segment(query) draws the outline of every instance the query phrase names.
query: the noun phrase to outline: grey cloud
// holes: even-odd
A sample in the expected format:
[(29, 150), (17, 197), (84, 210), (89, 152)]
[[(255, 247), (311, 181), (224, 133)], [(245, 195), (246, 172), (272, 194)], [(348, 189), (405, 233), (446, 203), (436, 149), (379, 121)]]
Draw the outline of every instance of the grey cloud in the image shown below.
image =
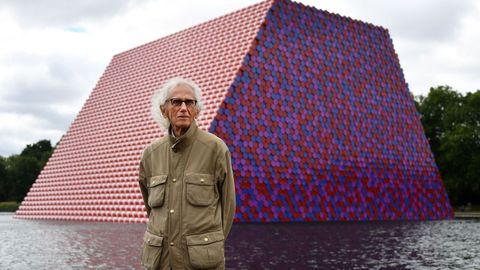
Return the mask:
[(445, 76), (451, 76), (461, 78), (461, 80), (457, 80), (453, 83), (449, 81), (447, 82), (442, 82), (439, 84), (447, 84), (451, 86), (455, 89), (463, 93), (474, 92), (480, 90), (479, 78), (480, 70), (480, 64), (473, 64), (471, 65), (467, 65), (456, 67), (446, 68), (445, 73), (444, 71)]
[[(21, 142), (17, 142), (17, 141), (12, 142), (11, 138), (6, 136), (0, 136), (0, 140), (5, 143), (0, 144), (0, 156), (5, 157), (7, 157), (14, 154), (20, 154), (21, 150), (27, 145)], [(51, 143), (55, 145), (55, 142)]]
[(474, 11), (474, 0), (456, 1), (445, 0), (405, 1), (383, 1), (367, 0), (365, 1), (351, 1), (350, 3), (358, 14), (366, 14), (373, 23), (387, 28), (398, 37), (426, 41), (443, 41), (454, 37), (461, 26), (462, 19)]
[(1, 103), (2, 109), (1, 107), (0, 113), (10, 113), (15, 115), (19, 117), (19, 119), (23, 116), (29, 116), (36, 119), (37, 124), (38, 122), (38, 127), (46, 130), (51, 129), (66, 130), (73, 120), (77, 112), (67, 113), (61, 113), (54, 109), (51, 105), (43, 103), (24, 103), (16, 101), (14, 102), (5, 102), (5, 101)]
[(11, 57), (16, 62), (5, 61), (5, 64), (18, 69), (13, 78), (10, 78), (2, 91), (7, 90), (3, 97), (8, 101), (17, 101), (23, 103), (62, 103), (78, 98), (78, 96), (90, 91), (92, 89), (85, 89), (87, 84), (84, 79), (90, 77), (90, 81), (93, 76), (91, 69), (92, 63), (85, 59), (80, 59), (66, 55), (55, 55), (39, 56), (24, 54), (16, 54)]
[[(51, 129), (66, 130), (73, 120), (91, 91), (100, 74), (96, 67), (92, 68), (95, 65), (86, 59), (79, 59), (71, 56), (63, 55), (54, 55), (38, 56), (22, 54), (17, 54), (11, 57), (17, 62), (13, 63), (8, 58), (2, 65), (8, 65), (19, 71), (14, 73), (10, 78), (1, 85), (2, 99), (0, 102), (0, 113), (7, 113), (33, 117), (41, 123), (41, 128), (46, 130)], [(58, 110), (58, 107), (67, 108), (67, 110)]]
[(0, 134), (2, 141), (0, 149), (0, 155), (6, 156), (19, 152), (28, 143), (32, 143), (42, 139), (50, 139), (54, 145), (59, 138), (70, 126), (79, 110), (91, 91), (100, 74), (99, 68), (88, 60), (65, 55), (49, 55), (41, 56), (16, 54), (11, 57), (16, 60), (7, 59), (0, 64), (8, 66), (15, 70), (8, 79), (0, 82), (0, 115), (2, 119)]
[[(0, 155), (5, 157), (14, 154), (19, 154), (24, 147), (28, 144), (36, 142), (42, 139), (47, 139), (51, 140), (52, 144), (56, 144), (62, 135), (63, 135), (64, 131), (59, 129), (49, 129), (37, 128), (43, 124), (43, 121), (35, 118), (29, 120), (31, 121), (19, 121), (12, 123), (7, 123), (6, 128), (0, 132), (0, 140), (3, 144), (0, 144)], [(5, 115), (0, 114), (0, 118)]]
[(18, 1), (0, 0), (0, 9), (9, 10), (23, 26), (33, 27), (50, 26), (55, 25), (64, 26), (74, 24), (81, 21), (88, 20), (104, 20), (124, 12), (130, 8), (134, 0), (101, 0), (103, 1), (91, 0), (74, 1), (56, 0), (28, 1)]

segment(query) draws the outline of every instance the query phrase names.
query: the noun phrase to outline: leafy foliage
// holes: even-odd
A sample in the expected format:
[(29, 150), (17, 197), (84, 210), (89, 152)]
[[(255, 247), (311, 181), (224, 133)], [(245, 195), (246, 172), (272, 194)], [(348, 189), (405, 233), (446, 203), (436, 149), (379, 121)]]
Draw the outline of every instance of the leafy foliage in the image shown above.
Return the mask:
[(7, 193), (9, 189), (8, 173), (7, 172), (6, 165), (7, 167), (6, 162), (5, 158), (4, 158), (0, 156), (0, 202), (3, 201), (5, 201), (7, 198)]
[(19, 203), (15, 202), (0, 202), (0, 212), (13, 212), (17, 210), (19, 206)]
[(27, 145), (20, 155), (12, 155), (7, 158), (0, 157), (0, 202), (5, 201), (12, 201), (21, 202), (36, 179), (51, 155), (53, 151), (50, 141), (46, 140), (42, 140), (32, 145)]
[(440, 86), (435, 88), (431, 88), (427, 97), (419, 96), (415, 98), (417, 109), (421, 115), (421, 119), (428, 140), (435, 157), (451, 201), (453, 205), (463, 205), (467, 203), (480, 204), (480, 89), (473, 93), (468, 93), (464, 96), (448, 86)]

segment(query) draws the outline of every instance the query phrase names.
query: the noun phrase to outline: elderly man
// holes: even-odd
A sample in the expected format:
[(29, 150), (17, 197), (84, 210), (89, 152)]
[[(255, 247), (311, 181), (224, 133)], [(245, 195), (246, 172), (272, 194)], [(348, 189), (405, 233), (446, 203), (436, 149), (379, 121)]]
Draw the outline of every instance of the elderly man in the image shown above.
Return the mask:
[(229, 150), (223, 141), (214, 135), (199, 129), (195, 120), (202, 108), (200, 88), (192, 81), (180, 78), (174, 78), (165, 83), (152, 99), (152, 116), (168, 132), (164, 137), (155, 141), (145, 148), (142, 155), (139, 172), (139, 184), (149, 218), (142, 251), (142, 265), (149, 269), (225, 269), (224, 242), (228, 235), (232, 224), (235, 211), (235, 190)]

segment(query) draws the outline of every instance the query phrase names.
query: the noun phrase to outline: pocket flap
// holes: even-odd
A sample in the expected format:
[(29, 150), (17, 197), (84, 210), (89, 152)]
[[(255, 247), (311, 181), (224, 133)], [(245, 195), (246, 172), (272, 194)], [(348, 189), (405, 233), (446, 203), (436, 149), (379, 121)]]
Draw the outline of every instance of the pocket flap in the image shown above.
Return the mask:
[(208, 186), (214, 185), (214, 180), (213, 175), (209, 174), (188, 174), (190, 175), (186, 175), (185, 178), (186, 183), (194, 184), (199, 185), (210, 185)]
[(144, 242), (149, 245), (151, 246), (155, 246), (160, 247), (162, 246), (163, 238), (163, 237), (155, 235), (147, 231), (146, 231), (144, 235)]
[(196, 235), (192, 235), (186, 236), (187, 244), (187, 246), (204, 245), (210, 244), (211, 243), (220, 241), (225, 239), (224, 238), (223, 232), (221, 229), (220, 231), (210, 232)]
[(152, 176), (149, 180), (147, 184), (148, 184), (148, 187), (154, 187), (158, 185), (163, 184), (165, 183), (167, 179), (167, 175), (161, 175), (157, 176)]

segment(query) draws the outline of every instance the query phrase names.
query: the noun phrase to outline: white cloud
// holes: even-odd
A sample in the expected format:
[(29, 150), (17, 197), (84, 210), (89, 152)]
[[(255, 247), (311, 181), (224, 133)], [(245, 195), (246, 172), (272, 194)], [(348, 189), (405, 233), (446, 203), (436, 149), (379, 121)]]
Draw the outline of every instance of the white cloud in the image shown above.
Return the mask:
[[(393, 1), (363, 0), (365, 1), (349, 1), (343, 7), (354, 17), (386, 28), (398, 38), (409, 39), (413, 39), (419, 41), (436, 41), (451, 38), (457, 33), (463, 17), (471, 11), (475, 2), (471, 0), (453, 2), (448, 0), (431, 0), (417, 1), (413, 0)], [(344, 14), (340, 10), (339, 14)]]
[[(49, 0), (43, 1), (12, 1), (0, 0), (0, 136), (1, 142), (0, 155), (18, 154), (25, 145), (43, 139), (49, 139), (55, 144), (71, 123), (111, 59), (113, 55), (244, 7), (254, 4), (258, 0), (240, 1), (220, 1), (216, 0), (196, 1), (183, 0), (171, 1), (92, 0), (80, 1)], [(480, 22), (480, 3), (472, 0), (453, 1), (445, 0), (435, 0), (415, 1), (411, 0), (395, 1), (368, 0), (362, 1), (304, 1), (305, 4), (385, 27), (390, 32), (410, 89), (416, 94), (426, 94), (431, 86), (447, 84), (462, 92), (474, 91), (480, 88), (479, 78), (480, 70), (480, 51), (476, 48), (480, 41), (480, 31), (476, 30)]]
[(61, 129), (45, 128), (45, 118), (36, 117), (31, 115), (25, 115), (14, 113), (0, 113), (0, 123), (2, 123), (2, 130), (0, 133), (0, 141), (4, 142), (1, 147), (2, 152), (7, 154), (5, 156), (12, 154), (19, 154), (24, 147), (28, 144), (35, 143), (29, 138), (48, 138), (53, 141), (52, 144), (54, 144), (60, 139), (65, 130)]
[(52, 26), (57, 27), (62, 25), (67, 26), (78, 22), (92, 20), (98, 21), (109, 20), (111, 17), (124, 12), (134, 4), (138, 4), (146, 1), (118, 0), (104, 0), (100, 1), (94, 0), (70, 1), (56, 0), (28, 1), (16, 1), (0, 0), (0, 9), (6, 10), (11, 14), (15, 16), (15, 19), (21, 26), (29, 28), (35, 28)]
[(475, 91), (480, 89), (480, 82), (478, 74), (480, 74), (480, 52), (475, 45), (480, 43), (480, 32), (476, 29), (476, 25), (480, 25), (480, 3), (467, 10), (460, 16), (458, 16), (452, 28), (456, 29), (449, 32), (456, 32), (445, 39), (417, 39), (409, 37), (394, 39), (401, 63), (404, 70), (406, 79), (410, 84), (410, 88), (414, 93), (426, 95), (430, 87), (441, 85), (449, 85), (463, 93)]
[(253, 3), (253, 1), (241, 3), (208, 1), (143, 1), (139, 2), (125, 1), (56, 1), (52, 0), (39, 2), (23, 1), (0, 1), (0, 78), (0, 137), (2, 141), (0, 148), (0, 155), (6, 156), (20, 152), (25, 145), (43, 139), (50, 139), (54, 145), (68, 128), (111, 59), (113, 55), (222, 15)]

